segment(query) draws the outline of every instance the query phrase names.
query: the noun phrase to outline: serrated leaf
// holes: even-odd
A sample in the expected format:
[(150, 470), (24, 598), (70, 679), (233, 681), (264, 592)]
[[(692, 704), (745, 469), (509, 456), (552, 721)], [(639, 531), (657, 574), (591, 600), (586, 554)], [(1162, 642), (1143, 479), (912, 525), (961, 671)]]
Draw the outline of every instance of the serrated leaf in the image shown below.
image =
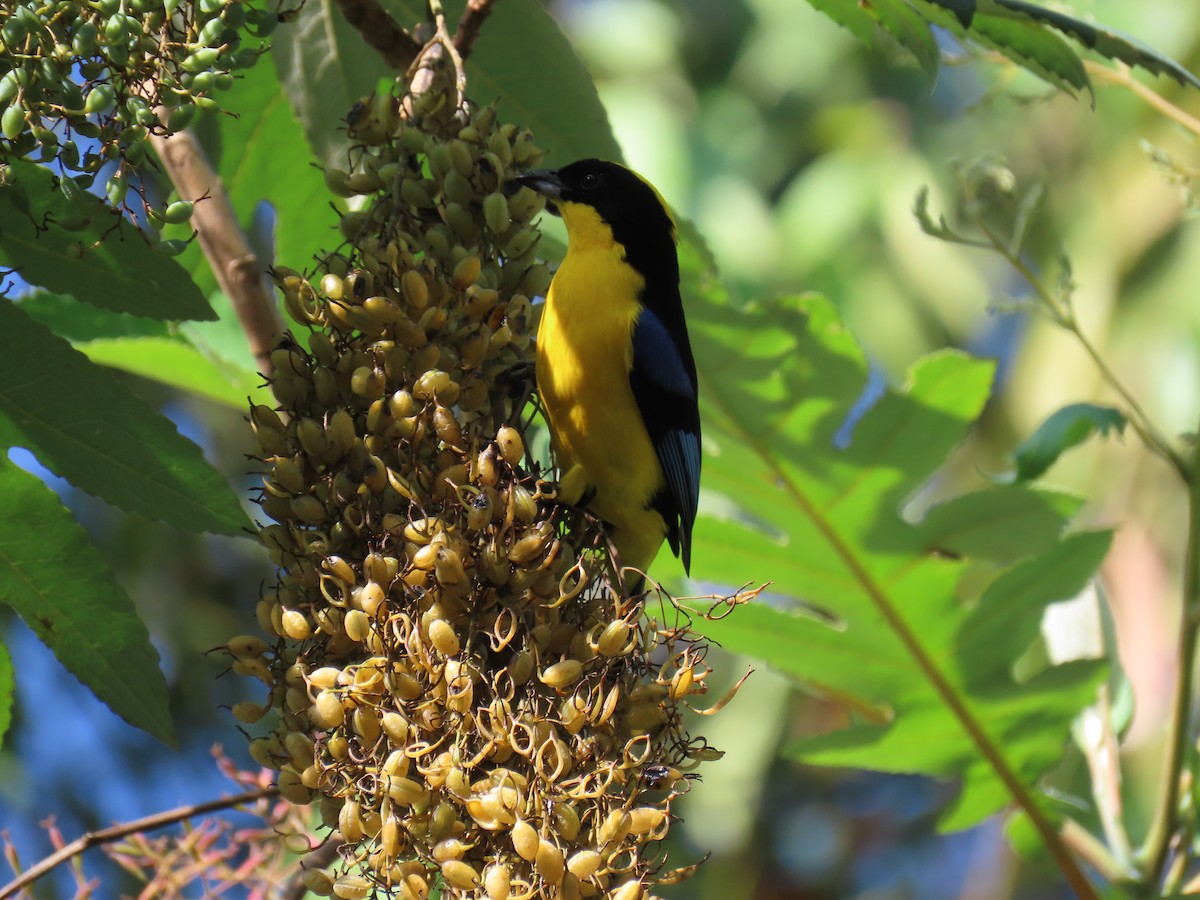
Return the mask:
[(976, 3), (972, 0), (930, 0), (931, 3), (951, 13), (963, 28), (969, 28), (976, 10)]
[[(175, 742), (165, 681), (158, 666), (158, 657), (128, 595), (119, 586), (89, 538), (49, 488), (0, 454), (0, 600), (13, 608), (65, 666), (103, 702), (126, 721), (171, 745)], [(4, 673), (0, 672), (0, 692)]]
[[(1025, 809), (1034, 806), (1036, 778), (1059, 757), (1072, 717), (1091, 700), (1105, 667), (1091, 662), (1052, 668), (1021, 684), (1005, 672), (980, 685), (958, 652), (968, 613), (957, 591), (973, 563), (940, 554), (930, 540), (972, 549), (988, 538), (986, 527), (958, 538), (953, 525), (964, 524), (967, 511), (1027, 518), (1041, 529), (1036, 541), (996, 549), (999, 558), (1033, 545), (1047, 555), (1068, 553), (1055, 538), (1075, 500), (1045, 496), (1025, 504), (1001, 489), (935, 511), (917, 528), (901, 519), (900, 508), (963, 438), (990, 393), (991, 366), (956, 353), (938, 353), (917, 363), (904, 390), (890, 391), (855, 423), (848, 444), (841, 439), (869, 376), (867, 361), (826, 300), (812, 297), (738, 311), (687, 284), (689, 328), (700, 374), (705, 451), (704, 488), (723, 502), (703, 502), (694, 535), (693, 571), (700, 580), (738, 584), (755, 578), (830, 614), (835, 623), (760, 606), (743, 607), (718, 622), (696, 622), (703, 631), (729, 649), (749, 653), (848, 702), (858, 721), (852, 728), (799, 744), (793, 749), (809, 762), (964, 778), (961, 798), (945, 824), (964, 828), (1016, 800)], [(1033, 598), (1012, 607), (1014, 635), (1036, 635), (1041, 611)], [(979, 604), (1009, 610), (995, 590)]]
[[(0, 264), (17, 270), (25, 281), (57, 293), (68, 294), (102, 309), (160, 320), (214, 319), (215, 315), (201, 293), (180, 264), (149, 247), (128, 222), (122, 227), (123, 233), (109, 233), (115, 224), (110, 210), (90, 194), (70, 202), (56, 186), (57, 180), (47, 168), (19, 160), (7, 162), (7, 182), (0, 185)], [(78, 230), (68, 231), (53, 223), (82, 215), (89, 217), (92, 223)], [(89, 246), (104, 237), (100, 245), (80, 255), (70, 248), (79, 243)]]
[(10, 656), (6, 647), (0, 644), (0, 746), (3, 746), (3, 740), (11, 724), (12, 714), (13, 698), (15, 687), (14, 672)]
[[(590, 155), (620, 160), (621, 154), (594, 85), (586, 69), (552, 17), (534, 0), (509, 0), (494, 7), (466, 64), (469, 96), (482, 105), (496, 100), (500, 117), (531, 129), (539, 145), (559, 164)], [(379, 79), (396, 75), (341, 17), (331, 0), (307, 3), (294, 24), (275, 33), (273, 52), (284, 88), (319, 159), (336, 159), (346, 145), (344, 135), (337, 135), (331, 126), (344, 118), (352, 103), (372, 93)], [(384, 5), (402, 26), (425, 20), (426, 5), (412, 0), (392, 0)], [(452, 27), (465, 4), (461, 0), (444, 4)]]
[(1092, 86), (1082, 61), (1076, 51), (1060, 37), (1036, 22), (992, 15), (976, 14), (969, 32), (969, 37), (997, 51), (1057, 87), (1071, 94), (1081, 90), (1092, 94)]
[(21, 310), (27, 315), (44, 325), (59, 336), (73, 342), (124, 337), (169, 337), (171, 328), (163, 322), (104, 310), (79, 301), (72, 296), (41, 291), (21, 297)]
[(1043, 22), (1068, 35), (1106, 58), (1119, 60), (1131, 66), (1140, 67), (1154, 74), (1168, 76), (1185, 86), (1200, 88), (1200, 79), (1178, 63), (1135, 38), (1117, 30), (1081, 20), (1062, 12), (1019, 0), (989, 0), (993, 4)]
[(1023, 482), (1038, 478), (1065, 452), (1097, 434), (1103, 437), (1114, 431), (1118, 434), (1122, 434), (1126, 423), (1125, 415), (1115, 408), (1080, 402), (1061, 408), (1046, 419), (1032, 436), (1023, 443), (1015, 453), (1016, 479)]
[(870, 7), (875, 12), (886, 31), (915, 57), (931, 83), (935, 80), (938, 71), (939, 51), (936, 42), (927, 22), (904, 0), (872, 0)]
[(246, 410), (247, 397), (257, 393), (262, 380), (259, 376), (220, 363), (205, 355), (185, 340), (174, 338), (143, 337), (106, 339), (78, 343), (74, 346), (93, 362), (135, 374), (197, 395), (239, 410)]
[(811, 6), (851, 32), (855, 37), (868, 46), (873, 46), (877, 35), (878, 23), (866, 10), (862, 5), (854, 0), (807, 0)]
[(12, 301), (0, 301), (0, 446), (30, 449), (46, 467), (85, 491), (123, 509), (191, 531), (239, 535), (250, 524), (238, 500), (222, 477), (204, 460), (199, 448), (178, 433), (173, 424), (127, 390), (114, 376), (23, 313)]

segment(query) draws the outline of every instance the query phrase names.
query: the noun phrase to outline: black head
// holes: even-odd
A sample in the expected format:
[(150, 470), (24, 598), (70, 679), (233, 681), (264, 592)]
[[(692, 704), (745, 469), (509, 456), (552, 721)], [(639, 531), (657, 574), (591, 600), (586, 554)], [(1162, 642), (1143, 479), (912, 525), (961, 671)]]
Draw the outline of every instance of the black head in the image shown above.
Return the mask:
[(572, 203), (592, 207), (616, 234), (647, 230), (660, 230), (665, 235), (674, 236), (674, 223), (661, 196), (649, 183), (632, 171), (616, 163), (595, 159), (584, 159), (557, 170), (530, 171), (515, 180), (546, 196), (557, 206)]

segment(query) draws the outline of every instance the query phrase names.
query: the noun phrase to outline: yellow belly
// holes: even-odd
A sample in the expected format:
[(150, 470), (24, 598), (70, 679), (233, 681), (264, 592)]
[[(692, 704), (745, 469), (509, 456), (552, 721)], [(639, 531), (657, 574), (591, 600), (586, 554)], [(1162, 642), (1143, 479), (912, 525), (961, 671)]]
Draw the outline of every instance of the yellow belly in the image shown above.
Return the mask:
[(609, 532), (623, 564), (644, 570), (653, 559), (666, 535), (665, 521), (647, 505), (663, 485), (662, 471), (633, 396), (628, 375), (632, 357), (630, 336), (641, 307), (637, 297), (642, 285), (640, 275), (620, 262), (619, 245), (571, 251), (556, 274), (547, 297), (537, 337), (537, 379), (539, 393), (549, 421), (553, 450), (565, 482), (576, 496), (563, 498), (574, 503), (587, 491), (595, 491), (588, 508), (610, 525)]

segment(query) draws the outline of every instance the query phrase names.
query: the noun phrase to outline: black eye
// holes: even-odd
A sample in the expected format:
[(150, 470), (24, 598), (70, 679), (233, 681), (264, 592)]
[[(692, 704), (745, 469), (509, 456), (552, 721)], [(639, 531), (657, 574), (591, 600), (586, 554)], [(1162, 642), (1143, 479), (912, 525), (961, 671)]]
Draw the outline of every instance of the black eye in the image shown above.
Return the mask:
[(583, 174), (580, 180), (580, 185), (583, 190), (593, 190), (599, 187), (602, 179), (601, 173), (594, 171), (590, 171)]

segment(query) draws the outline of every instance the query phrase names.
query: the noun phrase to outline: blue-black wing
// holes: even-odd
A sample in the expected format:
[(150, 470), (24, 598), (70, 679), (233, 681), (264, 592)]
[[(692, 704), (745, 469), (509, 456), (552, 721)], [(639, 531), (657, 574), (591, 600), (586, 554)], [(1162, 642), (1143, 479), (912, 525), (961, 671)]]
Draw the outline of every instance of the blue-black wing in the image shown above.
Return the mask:
[(669, 543), (674, 554), (681, 557), (686, 571), (690, 569), (691, 535), (697, 509), (701, 468), (699, 418), (696, 371), (680, 306), (677, 301), (666, 308), (672, 328), (650, 306), (644, 307), (635, 324), (632, 338), (633, 358), (630, 381), (633, 393), (665, 477), (665, 487), (651, 502), (667, 523)]

